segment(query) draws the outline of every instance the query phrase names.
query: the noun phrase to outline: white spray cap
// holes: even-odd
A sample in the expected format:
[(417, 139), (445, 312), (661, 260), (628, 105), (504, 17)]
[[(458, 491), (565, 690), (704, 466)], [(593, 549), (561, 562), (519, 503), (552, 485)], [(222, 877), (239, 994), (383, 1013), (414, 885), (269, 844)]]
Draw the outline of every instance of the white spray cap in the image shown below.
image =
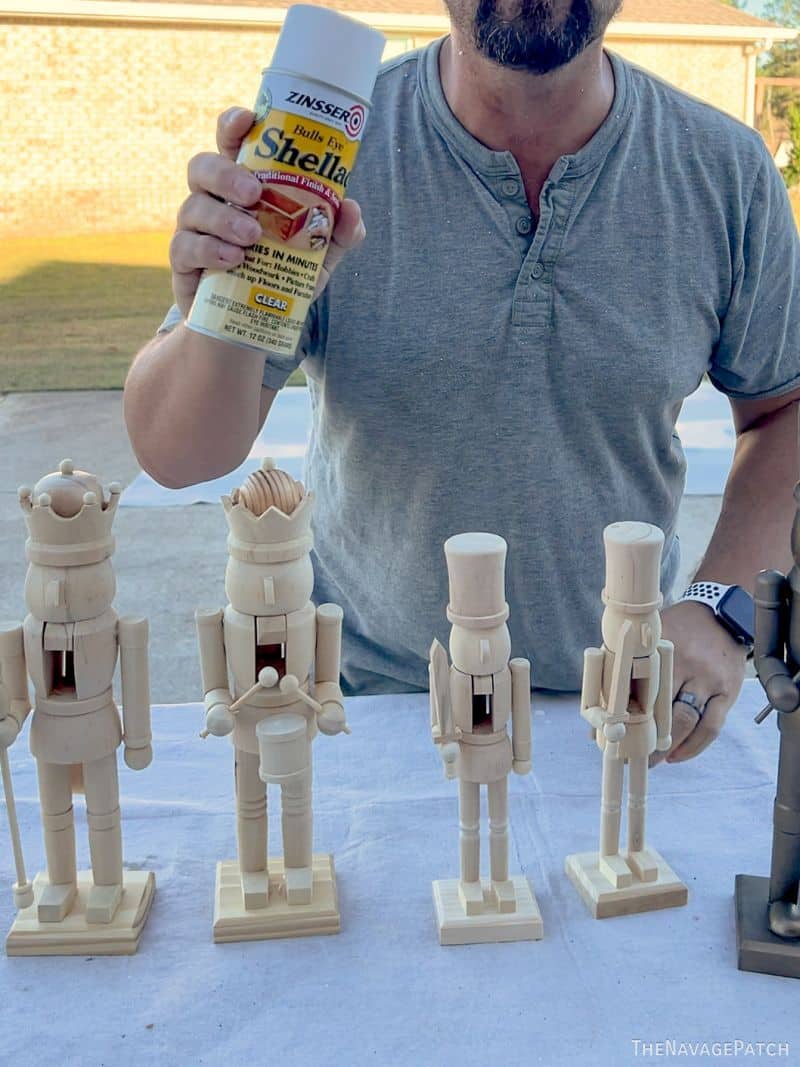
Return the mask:
[(297, 4), (288, 9), (270, 65), (273, 69), (297, 73), (331, 85), (366, 102), (370, 101), (385, 42), (384, 35), (363, 23), (328, 9), (308, 4)]

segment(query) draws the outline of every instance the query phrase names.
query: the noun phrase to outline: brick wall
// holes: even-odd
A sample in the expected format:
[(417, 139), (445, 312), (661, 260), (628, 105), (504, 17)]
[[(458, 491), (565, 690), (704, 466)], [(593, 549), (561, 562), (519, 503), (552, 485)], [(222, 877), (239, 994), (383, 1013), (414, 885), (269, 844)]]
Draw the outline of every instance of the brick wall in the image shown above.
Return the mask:
[(609, 46), (632, 62), (656, 73), (660, 77), (701, 98), (741, 120), (752, 122), (752, 115), (748, 115), (746, 96), (747, 72), (747, 61), (742, 44), (734, 44), (685, 41), (666, 44), (662, 42), (624, 38), (617, 39), (609, 38)]
[[(213, 148), (215, 120), (219, 112), (233, 103), (251, 104), (276, 39), (276, 30), (166, 25), (138, 25), (17, 19), (0, 22), (0, 237), (170, 229), (178, 206), (186, 194), (185, 167), (193, 153)], [(611, 47), (742, 118), (744, 106), (745, 61), (740, 46), (670, 45), (612, 39)], [(386, 56), (423, 44), (429, 38), (394, 36), (387, 46)]]

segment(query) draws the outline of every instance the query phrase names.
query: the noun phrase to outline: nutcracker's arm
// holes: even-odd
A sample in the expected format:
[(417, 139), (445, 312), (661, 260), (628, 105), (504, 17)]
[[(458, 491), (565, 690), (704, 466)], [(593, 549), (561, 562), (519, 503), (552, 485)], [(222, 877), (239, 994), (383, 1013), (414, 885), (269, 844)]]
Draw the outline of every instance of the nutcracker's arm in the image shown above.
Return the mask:
[(531, 693), (530, 662), (523, 658), (514, 658), (509, 661), (512, 685), (512, 746), (513, 760), (519, 773), (527, 773), (531, 768), (532, 752)]
[(214, 706), (223, 705), (229, 709), (234, 700), (230, 691), (224, 638), (223, 611), (198, 609), (195, 613), (195, 617), (203, 687), (205, 709), (207, 714)]
[(626, 619), (620, 629), (621, 647), (615, 656), (609, 692), (605, 721), (616, 723), (625, 722), (628, 717), (628, 706), (630, 698), (630, 690), (633, 668), (633, 646), (635, 642), (635, 634), (632, 622)]
[(320, 704), (333, 702), (343, 707), (343, 698), (340, 686), (342, 625), (343, 619), (343, 610), (337, 604), (327, 603), (318, 606), (316, 610), (316, 640), (314, 682), (315, 697)]
[(794, 711), (797, 706), (797, 687), (793, 681), (791, 671), (785, 660), (785, 648), (789, 625), (788, 608), (791, 591), (787, 577), (775, 570), (763, 570), (756, 577), (754, 602), (755, 612), (754, 665), (759, 679), (771, 704), (783, 711)]
[(324, 710), (317, 715), (317, 724), (321, 732), (330, 735), (347, 731), (340, 680), (343, 612), (340, 606), (332, 603), (318, 605), (316, 612), (316, 640), (314, 678), (314, 697)]
[(654, 715), (657, 731), (656, 751), (668, 751), (671, 747), (673, 669), (674, 649), (672, 642), (662, 638), (657, 645), (657, 652), (659, 659), (659, 684), (654, 704)]
[(458, 733), (454, 724), (450, 683), (450, 666), (446, 651), (438, 640), (433, 639), (429, 653), (429, 697), (431, 732), (435, 744), (449, 744), (457, 739)]
[(602, 726), (604, 719), (604, 712), (602, 706), (602, 678), (606, 651), (600, 648), (591, 647), (585, 649), (580, 708), (580, 715), (596, 730)]
[(24, 649), (23, 630), (21, 625), (0, 623), (0, 683), (4, 686), (9, 699), (8, 708), (6, 714), (16, 722), (18, 729), (22, 727), (31, 709), (29, 697), (27, 672)]
[(124, 742), (126, 751), (126, 762), (135, 769), (140, 769), (139, 764), (146, 766), (150, 758), (143, 763), (131, 754), (138, 751), (142, 754), (142, 758), (149, 754), (152, 742), (148, 650), (148, 622), (145, 618), (123, 617), (118, 620), (117, 632), (120, 654)]

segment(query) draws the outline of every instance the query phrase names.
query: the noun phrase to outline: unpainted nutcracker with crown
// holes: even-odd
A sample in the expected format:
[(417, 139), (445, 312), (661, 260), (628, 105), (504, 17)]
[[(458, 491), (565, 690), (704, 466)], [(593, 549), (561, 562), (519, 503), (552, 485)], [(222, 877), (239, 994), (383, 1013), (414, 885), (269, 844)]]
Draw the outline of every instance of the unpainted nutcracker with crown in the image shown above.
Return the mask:
[[(28, 529), (25, 595), (29, 613), (22, 626), (0, 626), (0, 679), (7, 693), (8, 710), (0, 725), (0, 747), (12, 744), (29, 713), (28, 675), (36, 689), (29, 747), (36, 758), (47, 867), (34, 881), (35, 901), (20, 911), (5, 942), (8, 954), (123, 954), (135, 952), (154, 893), (154, 875), (145, 871), (123, 871), (122, 843), (116, 751), (123, 741), (125, 762), (134, 770), (144, 769), (152, 760), (146, 619), (118, 617), (112, 606), (116, 583), (110, 559), (115, 547), (111, 530), (121, 491), (117, 482), (104, 489), (96, 477), (63, 460), (58, 470), (18, 493)], [(77, 872), (73, 803), (73, 792), (85, 792), (91, 871)], [(113, 697), (112, 682), (118, 655), (121, 663), (122, 723)]]
[[(347, 731), (340, 682), (342, 611), (337, 605), (311, 603), (314, 578), (311, 562), (313, 494), (267, 459), (240, 489), (221, 499), (229, 527), (226, 590), (230, 603), (222, 610), (196, 612), (206, 714), (206, 734), (231, 735), (235, 753), (238, 860), (218, 863), (213, 933), (214, 941), (234, 941), (338, 932), (339, 916), (333, 861), (328, 854), (312, 855), (312, 743), (318, 731), (331, 735)], [(281, 786), (283, 858), (267, 858), (267, 787), (269, 783)]]

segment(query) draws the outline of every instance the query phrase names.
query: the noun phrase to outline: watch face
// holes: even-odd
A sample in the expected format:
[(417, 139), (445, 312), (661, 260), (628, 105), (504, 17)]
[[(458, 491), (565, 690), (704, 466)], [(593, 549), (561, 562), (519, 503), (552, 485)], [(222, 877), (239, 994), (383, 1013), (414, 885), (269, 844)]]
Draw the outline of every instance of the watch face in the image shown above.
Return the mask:
[(754, 606), (753, 599), (747, 591), (738, 586), (733, 586), (724, 595), (718, 604), (717, 611), (720, 618), (736, 636), (748, 644), (752, 644), (754, 639)]

